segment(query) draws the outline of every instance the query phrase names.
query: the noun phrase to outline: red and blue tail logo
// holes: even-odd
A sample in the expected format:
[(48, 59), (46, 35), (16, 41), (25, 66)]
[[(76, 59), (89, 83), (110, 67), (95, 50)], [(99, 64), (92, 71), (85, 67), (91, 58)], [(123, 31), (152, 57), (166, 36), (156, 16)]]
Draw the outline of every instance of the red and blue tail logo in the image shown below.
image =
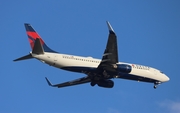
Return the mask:
[(28, 36), (28, 39), (30, 43), (31, 48), (33, 49), (34, 47), (35, 41), (37, 38), (40, 39), (40, 42), (44, 50), (44, 51), (49, 52), (55, 52), (55, 51), (49, 48), (42, 39), (38, 33), (34, 30), (30, 24), (27, 24), (25, 23), (26, 32)]

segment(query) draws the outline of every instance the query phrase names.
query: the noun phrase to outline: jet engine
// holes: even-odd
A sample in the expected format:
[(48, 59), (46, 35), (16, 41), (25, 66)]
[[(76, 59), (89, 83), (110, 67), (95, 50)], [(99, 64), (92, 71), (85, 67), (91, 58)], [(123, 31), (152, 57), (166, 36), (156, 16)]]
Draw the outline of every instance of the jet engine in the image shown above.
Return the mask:
[(132, 69), (132, 67), (130, 65), (126, 64), (118, 64), (114, 67), (118, 70), (117, 71), (124, 73), (130, 73)]
[(98, 86), (106, 88), (112, 88), (114, 86), (114, 82), (111, 80), (102, 80), (97, 83), (98, 85)]

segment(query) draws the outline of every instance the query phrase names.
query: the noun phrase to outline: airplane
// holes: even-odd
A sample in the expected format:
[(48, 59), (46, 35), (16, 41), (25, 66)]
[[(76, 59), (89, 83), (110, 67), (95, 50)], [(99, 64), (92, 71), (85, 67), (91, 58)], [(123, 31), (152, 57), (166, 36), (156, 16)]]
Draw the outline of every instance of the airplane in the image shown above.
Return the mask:
[(108, 88), (113, 88), (114, 84), (115, 83), (111, 80), (114, 78), (118, 78), (137, 81), (140, 82), (140, 81), (144, 82), (153, 83), (154, 85), (154, 89), (156, 89), (158, 85), (164, 82), (166, 82), (170, 80), (168, 76), (167, 76), (161, 71), (157, 69), (147, 66), (122, 62), (119, 62), (118, 57), (118, 52), (117, 37), (112, 27), (108, 21), (107, 20), (108, 31), (109, 29), (109, 34), (107, 44), (101, 59), (98, 59), (90, 57), (85, 57), (66, 54), (62, 54), (53, 50), (47, 46), (43, 39), (40, 36), (33, 28), (30, 24), (26, 23), (24, 24), (26, 29), (26, 31), (30, 45), (32, 49), (29, 54), (14, 60), (15, 61), (25, 60), (34, 58), (42, 62), (54, 67), (65, 70), (73, 72), (82, 73), (86, 75), (87, 76), (70, 81), (62, 83), (56, 84), (52, 84), (46, 76), (45, 78), (49, 86), (61, 88), (62, 87), (72, 86), (86, 83), (90, 83), (91, 87), (97, 85), (101, 87)]

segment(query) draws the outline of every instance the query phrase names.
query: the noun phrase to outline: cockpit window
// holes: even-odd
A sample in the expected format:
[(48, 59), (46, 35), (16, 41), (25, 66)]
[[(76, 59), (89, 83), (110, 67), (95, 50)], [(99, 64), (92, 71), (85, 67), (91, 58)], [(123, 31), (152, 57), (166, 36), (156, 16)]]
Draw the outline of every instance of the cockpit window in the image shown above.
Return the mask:
[(164, 74), (161, 70), (160, 73)]

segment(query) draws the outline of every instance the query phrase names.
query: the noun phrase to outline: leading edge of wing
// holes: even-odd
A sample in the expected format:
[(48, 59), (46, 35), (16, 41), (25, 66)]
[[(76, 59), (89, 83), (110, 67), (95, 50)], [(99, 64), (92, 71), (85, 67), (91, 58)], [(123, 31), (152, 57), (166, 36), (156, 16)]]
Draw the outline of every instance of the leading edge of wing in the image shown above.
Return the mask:
[(46, 76), (45, 78), (49, 86), (56, 87), (60, 88), (63, 87), (71, 86), (80, 84), (87, 83), (91, 81), (89, 77), (87, 76), (85, 77), (84, 77), (70, 81), (58, 84), (53, 85), (52, 83), (51, 85), (51, 83), (48, 79)]

